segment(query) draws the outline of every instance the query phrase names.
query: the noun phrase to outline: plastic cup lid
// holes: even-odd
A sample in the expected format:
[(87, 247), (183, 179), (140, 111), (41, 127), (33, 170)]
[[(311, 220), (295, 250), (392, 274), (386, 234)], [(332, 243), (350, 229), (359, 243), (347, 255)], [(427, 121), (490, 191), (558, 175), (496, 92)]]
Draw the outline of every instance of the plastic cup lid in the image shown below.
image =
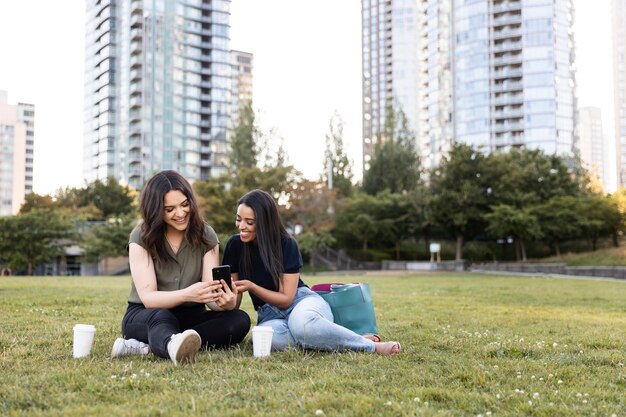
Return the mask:
[(76, 324), (73, 329), (75, 330), (84, 331), (96, 331), (96, 329), (94, 325), (86, 324)]

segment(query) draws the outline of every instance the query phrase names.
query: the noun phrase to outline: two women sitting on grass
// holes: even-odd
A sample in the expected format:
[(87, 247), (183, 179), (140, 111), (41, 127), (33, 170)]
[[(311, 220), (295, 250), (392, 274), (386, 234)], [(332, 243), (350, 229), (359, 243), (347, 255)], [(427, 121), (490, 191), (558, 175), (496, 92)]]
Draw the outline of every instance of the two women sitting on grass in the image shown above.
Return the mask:
[(193, 362), (200, 348), (223, 348), (242, 342), (250, 327), (250, 317), (239, 308), (243, 292), (248, 292), (258, 315), (257, 324), (273, 327), (272, 349), (281, 351), (289, 347), (335, 351), (347, 350), (371, 352), (387, 355), (399, 353), (400, 343), (376, 341), (375, 336), (364, 337), (334, 323), (330, 307), (318, 294), (310, 290), (300, 278), (302, 259), (296, 242), (290, 237), (280, 219), (275, 201), (270, 195), (260, 190), (251, 191), (239, 199), (235, 223), (240, 233), (231, 237), (226, 246), (222, 263), (231, 267), (233, 286), (231, 290), (223, 281), (212, 281), (211, 269), (219, 264), (218, 239), (212, 228), (202, 220), (191, 186), (181, 175), (173, 171), (163, 171), (152, 177), (145, 186), (140, 198), (141, 224), (130, 234), (129, 253), (132, 281), (127, 310), (122, 321), (122, 337), (115, 340), (111, 357), (147, 354), (151, 351), (161, 357), (170, 358), (175, 364)]

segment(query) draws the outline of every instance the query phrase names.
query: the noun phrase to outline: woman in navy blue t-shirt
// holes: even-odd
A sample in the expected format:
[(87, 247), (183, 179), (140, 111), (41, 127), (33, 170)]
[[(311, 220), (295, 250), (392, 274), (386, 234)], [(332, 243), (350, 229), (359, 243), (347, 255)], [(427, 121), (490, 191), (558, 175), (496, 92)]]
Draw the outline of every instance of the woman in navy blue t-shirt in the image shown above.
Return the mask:
[(350, 350), (372, 352), (388, 355), (400, 353), (400, 344), (396, 342), (375, 342), (333, 322), (333, 316), (329, 306), (319, 295), (308, 288), (300, 278), (300, 270), (303, 264), (297, 244), (289, 235), (281, 221), (275, 201), (269, 194), (261, 190), (253, 190), (244, 195), (238, 202), (236, 225), (240, 233), (231, 237), (227, 242), (222, 263), (231, 267), (232, 278), (239, 294), (238, 307), (243, 292), (248, 292), (258, 315), (257, 325), (273, 327), (272, 349), (283, 350), (290, 346), (304, 348), (326, 350)]

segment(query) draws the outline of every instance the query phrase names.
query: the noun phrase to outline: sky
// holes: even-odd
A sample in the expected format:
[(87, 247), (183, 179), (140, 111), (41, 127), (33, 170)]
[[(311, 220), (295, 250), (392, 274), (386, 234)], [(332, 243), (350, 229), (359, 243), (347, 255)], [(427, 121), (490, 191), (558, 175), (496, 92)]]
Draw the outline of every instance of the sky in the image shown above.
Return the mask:
[[(308, 178), (316, 179), (322, 171), (324, 145), (331, 118), (336, 111), (344, 120), (344, 143), (358, 179), (361, 171), (361, 65), (360, 0), (317, 0), (313, 2), (293, 0), (231, 0), (231, 48), (254, 53), (254, 77), (253, 104), (261, 130), (272, 132), (283, 138), (289, 161)], [(35, 104), (35, 146), (34, 191), (40, 194), (53, 193), (61, 187), (83, 185), (82, 168), (85, 2), (81, 0), (60, 1), (40, 0), (0, 0), (0, 89), (8, 92), (9, 105), (21, 102)], [(580, 106), (596, 106), (602, 109), (605, 135), (613, 141), (613, 118), (610, 17), (610, 0), (574, 0), (578, 98)]]

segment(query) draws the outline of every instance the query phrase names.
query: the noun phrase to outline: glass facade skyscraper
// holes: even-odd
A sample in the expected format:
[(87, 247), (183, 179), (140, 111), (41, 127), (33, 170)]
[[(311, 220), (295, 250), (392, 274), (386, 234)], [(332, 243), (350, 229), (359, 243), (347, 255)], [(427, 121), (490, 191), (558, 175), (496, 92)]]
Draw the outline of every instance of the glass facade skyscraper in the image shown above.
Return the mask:
[[(363, 109), (364, 115), (363, 144), (364, 154), (372, 151), (367, 142), (373, 136), (367, 123), (368, 114), (384, 104), (382, 99), (401, 106), (408, 115), (417, 137), (417, 145), (425, 168), (436, 167), (455, 141), (470, 144), (487, 152), (514, 147), (538, 148), (549, 154), (572, 156), (575, 151), (575, 126), (576, 112), (573, 32), (573, 8), (571, 0), (421, 0), (413, 2), (415, 32), (411, 41), (417, 47), (411, 50), (418, 65), (418, 69), (402, 76), (402, 85), (410, 85), (413, 90), (397, 87), (395, 78), (385, 80), (393, 97), (376, 95), (366, 82), (372, 76), (371, 65), (373, 49), (379, 50), (366, 27), (372, 23), (371, 10), (382, 10), (393, 17), (395, 9), (404, 10), (407, 4), (402, 0), (363, 0)], [(396, 75), (395, 66), (405, 67), (404, 52), (396, 53), (393, 29), (386, 29), (386, 74)], [(411, 106), (404, 108), (411, 100), (402, 100), (399, 91), (413, 93), (417, 99), (416, 114)], [(388, 20), (389, 25), (394, 26), (397, 22)]]
[(175, 169), (190, 180), (206, 179), (223, 173), (226, 169), (227, 137), (232, 76), (232, 69), (229, 42), (230, 0), (87, 0), (85, 99), (84, 176), (88, 182), (113, 176), (122, 182), (138, 188), (155, 172), (164, 169)]

